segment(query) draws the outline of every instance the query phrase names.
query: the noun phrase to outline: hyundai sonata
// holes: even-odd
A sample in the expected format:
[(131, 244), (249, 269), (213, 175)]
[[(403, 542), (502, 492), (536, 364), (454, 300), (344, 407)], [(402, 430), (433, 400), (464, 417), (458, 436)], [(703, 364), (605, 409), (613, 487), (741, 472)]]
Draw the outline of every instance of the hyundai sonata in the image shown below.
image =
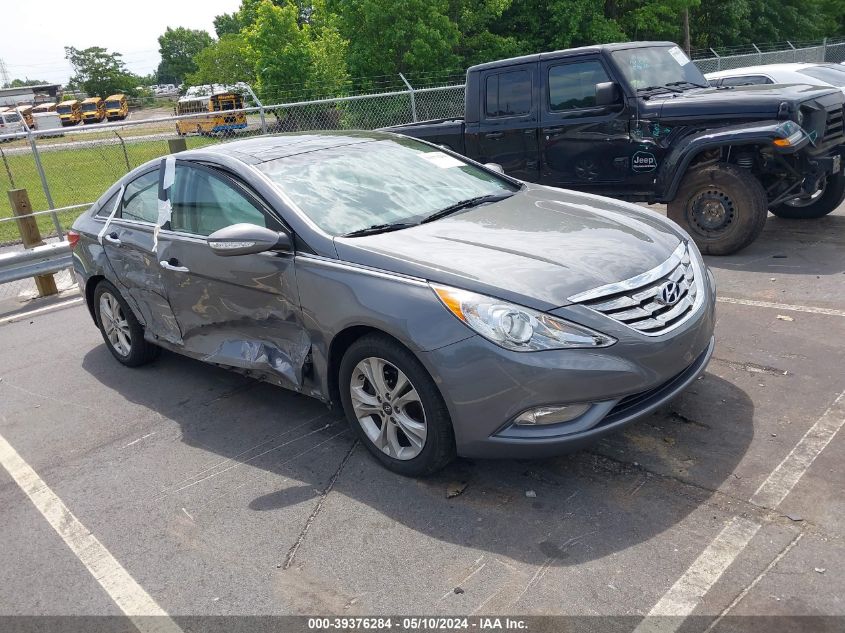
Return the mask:
[(692, 241), (678, 226), (643, 208), (597, 196), (524, 183), (505, 176), (493, 165), (482, 165), (418, 140), (373, 131), (264, 136), (193, 150), (149, 162), (121, 178), (75, 224), (70, 236), (76, 273), (93, 318), (114, 358), (133, 367), (151, 361), (161, 348), (241, 372), (341, 407), (366, 448), (389, 469), (408, 475), (432, 474), (457, 455), (476, 457), (526, 457), (552, 455), (578, 448), (643, 416), (669, 400), (703, 372), (713, 350), (714, 281)]

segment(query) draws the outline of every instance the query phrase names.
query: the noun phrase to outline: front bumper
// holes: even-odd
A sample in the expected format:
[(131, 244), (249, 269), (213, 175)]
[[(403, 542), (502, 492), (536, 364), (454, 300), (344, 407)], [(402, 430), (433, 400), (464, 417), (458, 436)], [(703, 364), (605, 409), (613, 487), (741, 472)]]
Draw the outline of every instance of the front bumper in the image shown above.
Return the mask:
[[(674, 397), (704, 371), (713, 352), (715, 295), (712, 277), (708, 270), (707, 298), (695, 313), (676, 330), (661, 337), (647, 337), (596, 313), (594, 322), (579, 321), (617, 338), (618, 342), (608, 348), (561, 350), (523, 353), (504, 350), (478, 335), (442, 348), (421, 354), (421, 359), (438, 384), (451, 414), (458, 454), (478, 458), (532, 458), (552, 456), (579, 449), (651, 412)], [(517, 415), (533, 407), (588, 403), (593, 407), (574, 420), (554, 425), (518, 426), (512, 423)]]

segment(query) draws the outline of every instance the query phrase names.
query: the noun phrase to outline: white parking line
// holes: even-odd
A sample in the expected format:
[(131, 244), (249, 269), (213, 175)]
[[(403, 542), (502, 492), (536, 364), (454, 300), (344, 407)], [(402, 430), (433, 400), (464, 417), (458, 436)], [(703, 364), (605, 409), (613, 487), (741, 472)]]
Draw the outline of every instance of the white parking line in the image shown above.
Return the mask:
[[(651, 609), (648, 615), (635, 629), (635, 633), (674, 633), (748, 544), (760, 528), (762, 524), (740, 517), (733, 517), (685, 572)], [(750, 503), (772, 509), (777, 508), (811, 466), (815, 459), (845, 424), (845, 391), (843, 391), (749, 499)]]
[(83, 302), (83, 297), (77, 297), (72, 299), (58, 303), (46, 306), (26, 312), (13, 315), (6, 317), (0, 318), (0, 325), (25, 319), (34, 316), (57, 310)]
[(834, 309), (772, 302), (717, 296), (717, 302), (731, 304), (767, 308), (788, 311), (792, 311), (833, 316), (845, 317), (845, 311)]
[(92, 533), (79, 521), (61, 500), (6, 440), (0, 434), (0, 463), (15, 481), (75, 555), (141, 633), (182, 633), (181, 629), (155, 601), (132, 577)]

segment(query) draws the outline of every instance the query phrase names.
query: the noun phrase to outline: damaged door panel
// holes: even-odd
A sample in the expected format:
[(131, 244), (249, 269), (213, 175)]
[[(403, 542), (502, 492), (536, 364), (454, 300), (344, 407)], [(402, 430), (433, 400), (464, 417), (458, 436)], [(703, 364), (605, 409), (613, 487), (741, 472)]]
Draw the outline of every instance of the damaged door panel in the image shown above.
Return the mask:
[(184, 165), (177, 162), (175, 182), (170, 197), (172, 208), (171, 222), (159, 234), (159, 266), (182, 333), (184, 352), (208, 362), (249, 370), (253, 373), (299, 391), (302, 385), (304, 368), (308, 361), (311, 343), (302, 322), (292, 254), (274, 251), (224, 257), (214, 254), (205, 238), (218, 229), (244, 222), (279, 230), (284, 227), (248, 191), (225, 175), (199, 165)]
[(157, 213), (158, 169), (142, 175), (128, 184), (114, 218), (110, 221), (102, 240), (103, 249), (119, 283), (139, 310), (146, 327), (146, 334), (153, 340), (162, 340), (177, 345), (181, 343), (181, 333), (167, 295), (160, 269), (155, 261), (156, 256), (153, 250), (153, 228)]

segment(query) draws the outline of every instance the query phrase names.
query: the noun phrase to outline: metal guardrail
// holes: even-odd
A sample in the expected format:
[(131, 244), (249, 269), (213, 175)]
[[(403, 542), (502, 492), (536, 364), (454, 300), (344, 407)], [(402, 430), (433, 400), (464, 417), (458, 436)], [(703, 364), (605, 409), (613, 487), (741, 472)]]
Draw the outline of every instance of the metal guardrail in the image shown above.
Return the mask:
[(70, 246), (67, 241), (63, 241), (40, 246), (30, 249), (5, 253), (0, 253), (0, 284), (3, 284), (36, 276), (55, 273), (72, 266), (72, 258)]

